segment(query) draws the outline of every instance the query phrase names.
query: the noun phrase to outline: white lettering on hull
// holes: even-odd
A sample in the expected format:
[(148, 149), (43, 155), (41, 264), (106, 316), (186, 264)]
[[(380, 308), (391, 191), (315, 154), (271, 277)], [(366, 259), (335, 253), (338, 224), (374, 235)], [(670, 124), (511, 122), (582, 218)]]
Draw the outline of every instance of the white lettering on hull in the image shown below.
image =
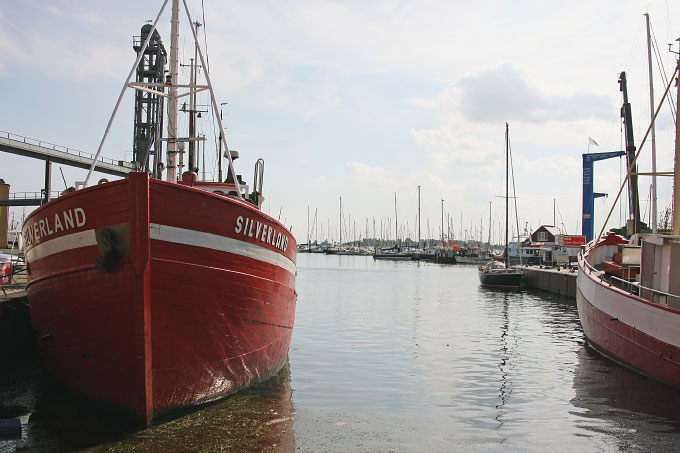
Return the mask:
[(246, 217), (237, 216), (234, 231), (237, 234), (242, 234), (247, 237), (266, 243), (284, 252), (287, 250), (289, 239), (285, 232), (281, 231), (277, 231), (277, 229), (270, 226)]
[(60, 212), (34, 220), (25, 224), (22, 231), (25, 248), (29, 248), (39, 240), (46, 240), (54, 234), (72, 229), (84, 227), (87, 222), (86, 214), (83, 208), (78, 207)]

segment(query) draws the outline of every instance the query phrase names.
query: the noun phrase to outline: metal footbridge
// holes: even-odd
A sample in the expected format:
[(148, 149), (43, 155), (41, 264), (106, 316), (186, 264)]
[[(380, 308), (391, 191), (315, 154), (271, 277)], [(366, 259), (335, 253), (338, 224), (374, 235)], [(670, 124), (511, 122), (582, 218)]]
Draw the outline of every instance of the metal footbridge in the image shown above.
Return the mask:
[[(3, 131), (0, 131), (0, 151), (31, 158), (39, 159), (45, 161), (45, 185), (40, 198), (17, 197), (6, 200), (0, 200), (0, 206), (16, 206), (39, 205), (51, 199), (51, 179), (50, 172), (52, 163), (67, 165), (85, 169), (89, 169), (95, 157), (93, 154)], [(125, 177), (136, 168), (133, 163), (101, 157), (96, 160), (94, 171), (121, 177)]]
[[(6, 132), (0, 130), (0, 151), (43, 160), (55, 163), (68, 165), (86, 169), (89, 169), (95, 156), (92, 154), (66, 147)], [(95, 171), (122, 177), (126, 177), (134, 168), (132, 163), (100, 157), (95, 166)]]

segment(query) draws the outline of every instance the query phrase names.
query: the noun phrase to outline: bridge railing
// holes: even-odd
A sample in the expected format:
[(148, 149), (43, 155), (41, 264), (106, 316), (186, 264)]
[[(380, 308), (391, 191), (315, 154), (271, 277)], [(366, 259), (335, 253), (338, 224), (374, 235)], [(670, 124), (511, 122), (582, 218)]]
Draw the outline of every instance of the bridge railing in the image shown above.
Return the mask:
[[(60, 145), (59, 145), (48, 142), (23, 136), (4, 131), (0, 131), (0, 137), (19, 142), (61, 152), (71, 155), (86, 158), (90, 160), (94, 159), (96, 155)], [(115, 165), (120, 165), (120, 161), (109, 158), (101, 157), (97, 161), (100, 162)]]
[[(9, 200), (24, 200), (39, 199), (44, 197), (44, 191), (37, 192), (11, 192), (8, 197)], [(53, 199), (58, 197), (61, 195), (61, 191), (50, 191), (50, 198)]]

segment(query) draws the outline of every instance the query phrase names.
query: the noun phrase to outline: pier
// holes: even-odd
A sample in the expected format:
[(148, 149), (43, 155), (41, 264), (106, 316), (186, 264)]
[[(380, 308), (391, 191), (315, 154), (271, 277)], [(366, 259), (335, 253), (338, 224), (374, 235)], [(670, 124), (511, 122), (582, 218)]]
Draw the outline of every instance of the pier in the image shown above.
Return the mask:
[(572, 298), (576, 298), (576, 282), (577, 272), (574, 268), (562, 267), (551, 268), (545, 267), (531, 267), (524, 268), (523, 285), (527, 287), (539, 289), (556, 294), (566, 296)]

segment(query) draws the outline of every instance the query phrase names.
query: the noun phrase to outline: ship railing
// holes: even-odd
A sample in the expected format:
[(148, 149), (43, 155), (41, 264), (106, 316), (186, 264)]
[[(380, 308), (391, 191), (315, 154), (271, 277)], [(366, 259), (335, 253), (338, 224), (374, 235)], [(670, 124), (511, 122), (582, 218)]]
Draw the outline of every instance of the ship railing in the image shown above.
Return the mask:
[(584, 257), (583, 261), (586, 267), (590, 270), (593, 275), (598, 277), (602, 281), (614, 285), (618, 288), (629, 293), (629, 294), (636, 295), (652, 302), (668, 301), (674, 299), (680, 302), (680, 296), (644, 286), (638, 282), (628, 280), (611, 275), (607, 279), (605, 276), (605, 271), (594, 268)]
[[(637, 295), (649, 301), (658, 303), (665, 301), (665, 306), (669, 300), (673, 300), (680, 301), (680, 296), (644, 286), (637, 282), (626, 281), (626, 280), (612, 275), (609, 280), (614, 280), (622, 286), (616, 285), (621, 289), (635, 295)], [(630, 289), (625, 289), (627, 285)]]
[[(90, 153), (85, 152), (71, 148), (36, 139), (31, 138), (4, 131), (0, 131), (0, 136), (9, 140), (24, 143), (24, 144), (36, 146), (61, 152), (71, 155), (86, 158), (92, 160), (94, 159), (95, 155)], [(120, 165), (120, 161), (111, 158), (99, 157), (98, 161), (114, 165)]]
[(601, 275), (605, 273), (604, 272), (595, 268), (595, 267), (590, 264), (585, 255), (586, 250), (581, 250), (580, 255), (587, 268), (594, 274), (600, 276), (600, 279), (602, 279)]

